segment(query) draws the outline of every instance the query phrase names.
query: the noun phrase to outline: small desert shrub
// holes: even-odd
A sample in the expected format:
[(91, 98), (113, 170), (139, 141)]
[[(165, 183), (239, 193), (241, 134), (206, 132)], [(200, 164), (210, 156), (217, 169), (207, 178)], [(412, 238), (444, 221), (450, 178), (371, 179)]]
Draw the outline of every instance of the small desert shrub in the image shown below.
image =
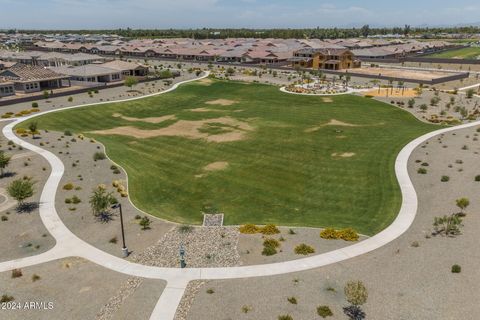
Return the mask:
[(1, 216), (1, 221), (8, 221), (8, 217), (6, 216)]
[(262, 251), (262, 255), (267, 256), (271, 256), (276, 254), (277, 252), (276, 248), (274, 247), (269, 246), (265, 246)]
[(419, 242), (417, 241), (413, 241), (411, 244), (412, 247), (416, 248), (420, 246)]
[(73, 102), (73, 97), (69, 97), (68, 100), (68, 102)]
[(5, 294), (3, 295), (2, 295), (0, 299), (0, 303), (5, 303), (10, 302), (14, 300), (14, 297), (6, 294)]
[(206, 290), (206, 293), (209, 294), (213, 294), (215, 292), (214, 289), (210, 288)]
[(263, 227), (260, 232), (265, 235), (271, 235), (280, 233), (280, 231), (277, 227), (276, 225), (270, 224)]
[(303, 243), (295, 247), (294, 252), (297, 254), (302, 255), (306, 255), (311, 254), (315, 252), (314, 248), (310, 246)]
[(144, 216), (139, 222), (140, 227), (141, 225), (141, 230), (146, 230), (150, 229), (151, 220), (146, 216)]
[(279, 241), (275, 240), (277, 239), (270, 238), (269, 239), (265, 239), (263, 243), (264, 246), (267, 247), (271, 247), (278, 248), (280, 245)]
[(119, 174), (122, 172), (118, 169), (114, 169), (113, 172), (115, 174)]
[(113, 165), (111, 165), (110, 169), (113, 170), (118, 169), (117, 166)]
[(105, 153), (101, 152), (95, 152), (93, 156), (94, 161), (102, 160), (106, 159), (106, 157)]
[(17, 278), (22, 277), (23, 273), (22, 273), (21, 269), (13, 269), (11, 275), (12, 278)]
[(244, 314), (245, 312), (245, 314), (252, 310), (252, 308), (250, 306), (244, 305), (241, 309)]
[(444, 176), (441, 177), (441, 182), (448, 182), (450, 180), (449, 176), (444, 175)]
[(475, 179), (473, 179), (477, 182), (480, 182), (480, 175), (475, 176)]
[(32, 108), (38, 108), (39, 106), (37, 102), (32, 102)]
[(417, 171), (418, 174), (426, 174), (427, 173), (427, 169), (423, 168), (419, 168)]
[(288, 302), (292, 303), (290, 304), (294, 304), (296, 305), (298, 303), (296, 298), (294, 297), (291, 297), (287, 298)]
[(338, 237), (343, 240), (346, 241), (358, 241), (359, 237), (358, 233), (353, 229), (351, 228), (348, 228), (338, 231)]
[(325, 318), (332, 316), (333, 316), (333, 312), (331, 310), (329, 306), (321, 306), (317, 307), (317, 313), (320, 317)]
[(63, 188), (65, 190), (70, 190), (74, 189), (74, 185), (72, 183), (68, 183), (64, 185)]
[(320, 232), (320, 237), (324, 239), (338, 239), (339, 237), (338, 233), (335, 229), (331, 228), (326, 228)]
[(66, 204), (71, 204), (72, 203), (72, 199), (68, 198), (66, 198), (65, 201)]
[(353, 305), (359, 306), (364, 304), (366, 301), (368, 297), (368, 293), (366, 288), (362, 282), (360, 281), (348, 281), (344, 289), (344, 291), (347, 301)]
[(178, 227), (178, 231), (181, 233), (189, 233), (193, 231), (193, 227), (189, 225), (182, 225)]
[(293, 235), (297, 234), (296, 233), (293, 229), (289, 229), (288, 234)]
[(245, 234), (254, 234), (260, 232), (260, 228), (257, 226), (253, 224), (246, 224), (239, 227), (239, 232)]
[(109, 243), (116, 244), (118, 240), (116, 236), (112, 237), (109, 241)]
[(71, 131), (69, 130), (65, 130), (64, 133), (65, 136), (72, 136), (73, 135)]
[(78, 196), (74, 195), (71, 199), (71, 200), (73, 204), (77, 204), (81, 203), (81, 200)]
[(134, 220), (140, 220), (141, 218), (141, 216), (137, 214), (134, 218), (136, 219)]
[(35, 274), (33, 274), (32, 277), (32, 281), (35, 282), (41, 279), (41, 277), (39, 275)]
[(289, 315), (280, 315), (282, 316), (278, 316), (278, 320), (293, 320), (293, 317)]
[(457, 264), (453, 265), (451, 268), (451, 272), (454, 273), (460, 273), (461, 271), (461, 266)]

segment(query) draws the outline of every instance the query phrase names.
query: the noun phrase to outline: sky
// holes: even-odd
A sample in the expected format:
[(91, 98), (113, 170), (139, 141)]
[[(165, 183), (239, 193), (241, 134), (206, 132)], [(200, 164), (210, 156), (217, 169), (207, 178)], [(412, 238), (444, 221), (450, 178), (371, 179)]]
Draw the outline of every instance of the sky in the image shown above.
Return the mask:
[(480, 23), (480, 1), (462, 0), (404, 0), (400, 1), (346, 0), (208, 0), (0, 0), (0, 29), (16, 28), (23, 29), (112, 29), (129, 27), (134, 28), (200, 28), (204, 27), (221, 28), (291, 28), (314, 27), (349, 27), (367, 24), (374, 26), (401, 26), (408, 24), (415, 26), (430, 26)]

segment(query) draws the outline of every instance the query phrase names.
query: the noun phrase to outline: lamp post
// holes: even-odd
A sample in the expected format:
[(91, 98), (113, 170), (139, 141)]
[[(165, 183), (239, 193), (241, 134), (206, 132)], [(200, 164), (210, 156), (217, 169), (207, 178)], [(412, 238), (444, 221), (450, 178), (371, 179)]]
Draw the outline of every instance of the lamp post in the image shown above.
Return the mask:
[(123, 246), (122, 248), (123, 258), (128, 257), (129, 253), (125, 243), (125, 238), (124, 229), (123, 218), (122, 207), (120, 203), (117, 203), (110, 208), (115, 209), (117, 209), (118, 207), (120, 214), (120, 220), (121, 226), (122, 242)]
[(186, 267), (185, 256), (184, 258), (185, 254), (185, 250), (182, 244), (181, 243), (179, 251), (180, 255), (180, 262), (181, 268), (185, 268)]

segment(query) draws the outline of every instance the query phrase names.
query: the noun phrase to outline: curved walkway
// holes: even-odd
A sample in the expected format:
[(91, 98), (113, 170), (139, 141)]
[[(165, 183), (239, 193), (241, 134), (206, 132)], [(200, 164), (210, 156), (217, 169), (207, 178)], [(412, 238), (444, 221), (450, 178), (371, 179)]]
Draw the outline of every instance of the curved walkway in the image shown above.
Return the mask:
[[(83, 241), (70, 231), (63, 223), (57, 213), (54, 205), (57, 188), (64, 173), (64, 166), (60, 159), (48, 151), (24, 141), (15, 135), (13, 131), (14, 126), (26, 120), (39, 115), (58, 111), (53, 110), (18, 119), (4, 127), (3, 132), (6, 138), (25, 148), (41, 155), (50, 163), (52, 170), (41, 194), (39, 211), (43, 223), (56, 240), (56, 246), (48, 251), (39, 255), (0, 263), (0, 272), (8, 271), (17, 268), (22, 268), (54, 260), (72, 256), (80, 257), (112, 270), (126, 274), (140, 277), (166, 280), (168, 284), (161, 296), (150, 318), (166, 320), (173, 319), (180, 300), (189, 281), (200, 279), (227, 279), (276, 275), (313, 269), (345, 260), (367, 253), (387, 244), (402, 235), (412, 225), (417, 209), (417, 196), (413, 185), (409, 177), (407, 167), (408, 159), (415, 148), (425, 141), (439, 134), (459, 129), (480, 125), (480, 121), (435, 131), (424, 135), (412, 141), (401, 150), (395, 162), (395, 171), (403, 196), (401, 208), (397, 217), (391, 225), (381, 232), (374, 236), (356, 244), (329, 252), (296, 260), (269, 264), (239, 267), (221, 268), (191, 268), (187, 269), (151, 267), (130, 262), (109, 254)], [(180, 84), (195, 80), (189, 80), (177, 84), (171, 88), (161, 93), (152, 94), (145, 97), (161, 94), (175, 90)], [(61, 110), (108, 103), (113, 102), (102, 102), (93, 104), (70, 107)], [(136, 100), (144, 97), (138, 97), (117, 102)]]

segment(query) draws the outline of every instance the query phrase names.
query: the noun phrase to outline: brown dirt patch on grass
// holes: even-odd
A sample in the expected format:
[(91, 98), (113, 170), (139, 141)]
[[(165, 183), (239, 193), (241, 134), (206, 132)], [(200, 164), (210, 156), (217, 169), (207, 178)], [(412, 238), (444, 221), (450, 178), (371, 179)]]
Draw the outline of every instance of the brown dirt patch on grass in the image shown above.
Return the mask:
[(305, 132), (309, 133), (310, 132), (314, 132), (319, 130), (323, 127), (328, 126), (335, 126), (354, 127), (361, 127), (361, 125), (352, 124), (340, 121), (335, 119), (331, 119), (329, 122), (321, 125), (306, 129)]
[(231, 100), (225, 99), (216, 99), (218, 100), (213, 100), (205, 102), (207, 104), (212, 105), (216, 105), (229, 106), (234, 104), (238, 102), (238, 101)]
[(322, 100), (323, 102), (328, 103), (332, 103), (333, 101), (333, 99), (328, 97), (323, 97)]
[(207, 86), (210, 86), (213, 82), (212, 80), (208, 78), (206, 78), (196, 81), (196, 83)]
[(346, 152), (344, 153), (334, 153), (330, 156), (335, 157), (349, 158), (355, 156), (355, 153), (351, 152)]
[(153, 123), (155, 124), (163, 122), (167, 120), (176, 119), (176, 115), (169, 115), (157, 117), (140, 118), (132, 117), (125, 116), (119, 113), (114, 113), (112, 116), (116, 118), (120, 118), (127, 121), (136, 122), (140, 122)]
[[(229, 164), (228, 162), (222, 161), (218, 161), (209, 164), (202, 169), (205, 172), (211, 172), (224, 170), (228, 168)], [(206, 173), (201, 173), (203, 174), (198, 174), (194, 176), (197, 178), (201, 178), (207, 175)]]
[[(191, 139), (204, 139), (210, 142), (227, 142), (244, 140), (249, 132), (255, 130), (250, 124), (230, 117), (222, 117), (218, 118), (194, 121), (180, 120), (173, 124), (167, 127), (153, 130), (145, 130), (130, 126), (123, 126), (110, 129), (94, 131), (91, 133), (103, 135), (121, 135), (133, 137), (139, 139), (151, 138), (161, 136), (174, 136), (183, 137)], [(199, 130), (205, 125), (212, 124), (221, 124), (227, 126), (230, 131), (217, 134), (211, 134)]]
[(204, 107), (200, 108), (191, 109), (188, 111), (195, 112), (217, 112), (222, 110), (217, 110), (206, 108), (202, 108)]

